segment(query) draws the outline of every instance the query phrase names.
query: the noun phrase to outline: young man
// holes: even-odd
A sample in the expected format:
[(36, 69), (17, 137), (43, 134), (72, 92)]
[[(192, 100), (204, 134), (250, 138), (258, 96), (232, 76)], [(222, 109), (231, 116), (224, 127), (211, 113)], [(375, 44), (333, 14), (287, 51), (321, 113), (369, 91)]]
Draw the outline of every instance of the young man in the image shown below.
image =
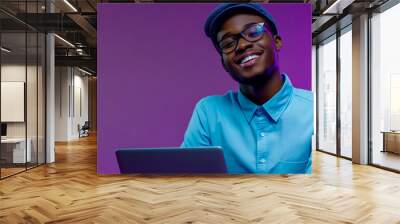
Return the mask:
[(222, 65), (232, 78), (239, 83), (239, 92), (228, 91), (224, 96), (211, 96), (201, 99), (196, 106), (184, 137), (183, 147), (212, 146), (222, 146), (229, 173), (273, 173), (277, 174), (304, 173), (311, 173), (311, 139), (313, 132), (313, 97), (311, 92), (293, 87), (288, 75), (281, 73), (278, 54), (283, 45), (282, 40), (278, 33), (277, 26), (269, 12), (260, 5), (252, 3), (231, 3), (219, 5), (209, 16), (205, 24), (206, 35), (211, 38), (214, 45), (221, 56)]

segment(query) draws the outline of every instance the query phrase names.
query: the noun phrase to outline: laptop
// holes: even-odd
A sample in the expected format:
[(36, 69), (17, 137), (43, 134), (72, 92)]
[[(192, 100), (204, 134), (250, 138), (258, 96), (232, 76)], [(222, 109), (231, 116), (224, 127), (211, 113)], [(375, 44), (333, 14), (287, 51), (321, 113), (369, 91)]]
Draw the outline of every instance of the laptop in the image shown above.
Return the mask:
[(223, 151), (221, 147), (206, 147), (184, 148), (180, 148), (133, 148), (119, 149), (116, 151), (116, 155), (118, 162), (121, 174), (143, 173), (164, 174), (204, 174), (227, 173), (226, 165), (223, 154)]

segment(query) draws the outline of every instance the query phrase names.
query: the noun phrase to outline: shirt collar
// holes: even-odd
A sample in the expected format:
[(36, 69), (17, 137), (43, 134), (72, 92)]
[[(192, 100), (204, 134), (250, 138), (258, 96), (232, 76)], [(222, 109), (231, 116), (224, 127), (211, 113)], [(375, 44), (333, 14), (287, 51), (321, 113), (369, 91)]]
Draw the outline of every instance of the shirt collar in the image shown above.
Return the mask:
[(252, 122), (251, 121), (257, 109), (262, 108), (267, 112), (272, 119), (276, 122), (278, 121), (281, 115), (286, 108), (289, 103), (293, 93), (293, 86), (289, 78), (286, 74), (282, 74), (283, 84), (280, 90), (270, 99), (262, 105), (257, 105), (250, 100), (245, 96), (243, 94), (239, 89), (238, 94), (238, 98), (239, 104), (248, 122)]

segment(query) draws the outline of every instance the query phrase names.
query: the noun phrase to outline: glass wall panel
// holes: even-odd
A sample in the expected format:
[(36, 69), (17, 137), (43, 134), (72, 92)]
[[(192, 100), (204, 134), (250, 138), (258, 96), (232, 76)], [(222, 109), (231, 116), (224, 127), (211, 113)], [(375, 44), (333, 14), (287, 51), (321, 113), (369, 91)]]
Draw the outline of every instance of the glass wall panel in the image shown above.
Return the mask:
[(4, 11), (0, 11), (0, 41), (1, 51), (0, 64), (1, 68), (0, 79), (1, 83), (0, 88), (1, 92), (0, 105), (1, 132), (2, 136), (0, 147), (0, 179), (36, 166), (45, 163), (45, 65), (46, 56), (45, 47), (46, 43), (45, 34), (30, 25), (23, 22), (19, 18), (25, 18), (26, 13), (30, 13), (31, 18), (27, 21), (35, 24), (33, 20), (39, 18), (32, 14), (45, 12), (44, 4), (45, 0), (39, 1), (0, 1), (0, 6)]
[(2, 136), (1, 143), (1, 170), (2, 178), (22, 171), (26, 169), (26, 162), (31, 162), (31, 152), (26, 141), (26, 100), (26, 76), (27, 72), (26, 59), (26, 32), (4, 33), (1, 34), (1, 44), (2, 48), (1, 57), (1, 104), (0, 108), (1, 112)]
[(37, 145), (38, 143), (38, 164), (42, 164), (45, 163), (45, 106), (45, 90), (46, 86), (45, 81), (46, 81), (45, 76), (45, 63), (46, 57), (45, 46), (46, 42), (44, 33), (39, 33), (38, 36), (39, 40), (38, 41), (38, 75), (37, 79), (38, 85), (37, 87), (38, 91), (38, 106), (37, 104), (38, 110), (38, 137), (37, 135), (38, 140)]
[(341, 124), (340, 126), (341, 130), (340, 133), (341, 145), (340, 147), (341, 155), (350, 158), (352, 157), (352, 36), (351, 27), (348, 27), (340, 37), (340, 120)]
[(400, 65), (399, 60), (400, 44), (398, 40), (400, 39), (400, 33), (397, 28), (400, 20), (400, 3), (384, 12), (373, 16), (371, 20), (372, 30), (372, 43), (371, 56), (372, 62), (371, 87), (372, 91), (371, 100), (371, 115), (372, 159), (372, 163), (378, 165), (393, 169), (400, 170), (400, 102), (399, 98), (400, 94)]
[[(35, 29), (31, 29), (27, 26), (27, 142), (31, 150), (31, 161), (26, 165), (30, 168), (38, 165), (38, 59), (38, 44), (39, 40), (38, 37), (38, 33)], [(26, 12), (33, 14), (38, 13), (39, 9), (38, 1), (29, 1), (27, 7)], [(37, 25), (38, 21), (38, 17), (32, 17), (29, 21)]]
[(318, 50), (318, 94), (318, 143), (317, 148), (321, 150), (332, 153), (336, 153), (336, 83), (336, 36), (333, 36), (326, 41), (320, 44)]
[(37, 135), (38, 130), (37, 121), (38, 123), (37, 116), (38, 116), (37, 111), (38, 107), (37, 106), (38, 90), (37, 85), (38, 73), (38, 69), (37, 65), (38, 61), (38, 52), (37, 45), (38, 37), (36, 32), (29, 31), (27, 34), (28, 42), (27, 51), (28, 55), (27, 68), (27, 109), (27, 142), (30, 148), (31, 152), (31, 159), (28, 164), (28, 168), (32, 167), (37, 165), (38, 156), (38, 152)]

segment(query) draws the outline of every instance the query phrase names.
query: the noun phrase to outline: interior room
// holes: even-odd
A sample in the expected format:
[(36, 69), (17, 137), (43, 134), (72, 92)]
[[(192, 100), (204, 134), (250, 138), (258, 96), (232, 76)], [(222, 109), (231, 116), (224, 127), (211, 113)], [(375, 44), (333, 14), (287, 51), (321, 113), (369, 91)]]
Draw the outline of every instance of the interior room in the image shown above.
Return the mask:
[[(312, 174), (286, 175), (158, 175), (136, 174), (132, 175), (98, 174), (98, 143), (105, 139), (97, 138), (105, 121), (98, 120), (99, 93), (98, 82), (104, 76), (99, 69), (97, 43), (102, 37), (98, 35), (98, 4), (178, 4), (182, 1), (154, 0), (1, 0), (0, 5), (0, 112), (1, 133), (0, 156), (0, 223), (256, 223), (400, 223), (400, 110), (400, 64), (398, 60), (400, 31), (397, 27), (400, 20), (400, 3), (396, 0), (301, 0), (233, 1), (237, 3), (288, 4), (309, 4), (312, 12), (312, 90), (314, 97), (314, 133), (312, 141)], [(227, 1), (184, 1), (185, 4), (216, 3)], [(132, 29), (126, 20), (126, 29)]]

